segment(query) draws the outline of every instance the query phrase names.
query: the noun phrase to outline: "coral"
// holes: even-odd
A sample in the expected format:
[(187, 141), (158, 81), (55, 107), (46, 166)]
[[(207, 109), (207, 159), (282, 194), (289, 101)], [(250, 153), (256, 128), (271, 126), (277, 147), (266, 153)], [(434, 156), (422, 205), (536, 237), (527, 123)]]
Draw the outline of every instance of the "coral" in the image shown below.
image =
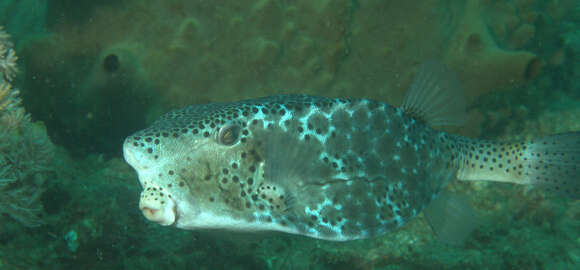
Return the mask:
[(42, 224), (41, 214), (42, 206), (40, 202), (41, 188), (46, 178), (52, 153), (52, 144), (48, 138), (45, 127), (38, 123), (32, 123), (29, 116), (20, 105), (19, 91), (11, 86), (11, 82), (17, 72), (16, 63), (17, 58), (7, 33), (0, 28), (0, 213), (6, 214), (26, 226), (37, 226)]
[(0, 112), (9, 111), (19, 105), (20, 101), (18, 97), (19, 91), (13, 88), (10, 82), (11, 82), (18, 70), (16, 66), (17, 57), (11, 43), (9, 34), (4, 31), (2, 26), (0, 26)]
[(17, 89), (13, 89), (11, 84), (8, 82), (2, 79), (0, 79), (0, 111), (9, 111), (14, 108), (18, 106), (20, 102), (20, 100), (18, 96), (19, 92)]
[(2, 74), (1, 78), (6, 81), (11, 81), (14, 77), (17, 71), (16, 63), (17, 59), (18, 59), (14, 50), (12, 47), (13, 45), (10, 40), (10, 35), (5, 32), (0, 25), (0, 74)]

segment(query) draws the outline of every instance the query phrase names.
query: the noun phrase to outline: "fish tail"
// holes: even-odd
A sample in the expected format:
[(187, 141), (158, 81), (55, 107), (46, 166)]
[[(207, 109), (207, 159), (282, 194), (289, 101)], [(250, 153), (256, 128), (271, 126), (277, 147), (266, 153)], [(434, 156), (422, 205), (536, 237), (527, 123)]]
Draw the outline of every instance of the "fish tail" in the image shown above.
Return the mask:
[(550, 191), (576, 199), (580, 198), (580, 175), (579, 171), (580, 151), (580, 132), (571, 132), (546, 137), (525, 142), (508, 143), (469, 139), (462, 137), (455, 137), (448, 146), (454, 153), (454, 164), (458, 167), (457, 178), (461, 180), (471, 181), (477, 180), (507, 182), (530, 185), (534, 187)]

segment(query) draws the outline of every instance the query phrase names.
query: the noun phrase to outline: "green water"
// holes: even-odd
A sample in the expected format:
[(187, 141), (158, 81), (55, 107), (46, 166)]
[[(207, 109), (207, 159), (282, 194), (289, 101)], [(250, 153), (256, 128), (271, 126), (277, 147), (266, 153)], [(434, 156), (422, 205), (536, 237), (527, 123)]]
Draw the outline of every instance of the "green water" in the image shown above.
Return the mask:
[[(0, 2), (0, 24), (10, 36), (0, 36), (6, 50), (0, 54), (0, 78), (12, 86), (0, 92), (0, 269), (576, 269), (580, 263), (580, 202), (512, 184), (485, 182), (451, 182), (448, 191), (466, 195), (483, 222), (460, 246), (446, 245), (437, 237), (422, 214), (388, 236), (349, 242), (330, 242), (278, 233), (239, 233), (220, 231), (186, 231), (151, 223), (144, 218), (138, 207), (140, 188), (136, 173), (122, 160), (121, 148), (124, 137), (147, 126), (164, 112), (190, 104), (231, 101), (281, 93), (303, 93), (321, 96), (371, 98), (398, 106), (419, 64), (435, 59), (451, 67), (462, 84), (468, 104), (468, 124), (447, 131), (472, 137), (503, 140), (517, 140), (570, 131), (580, 131), (580, 4), (579, 0), (363, 1), (331, 0), (301, 1), (104, 0), (100, 1), (45, 0), (4, 0)], [(9, 48), (17, 55), (15, 76), (8, 78)]]

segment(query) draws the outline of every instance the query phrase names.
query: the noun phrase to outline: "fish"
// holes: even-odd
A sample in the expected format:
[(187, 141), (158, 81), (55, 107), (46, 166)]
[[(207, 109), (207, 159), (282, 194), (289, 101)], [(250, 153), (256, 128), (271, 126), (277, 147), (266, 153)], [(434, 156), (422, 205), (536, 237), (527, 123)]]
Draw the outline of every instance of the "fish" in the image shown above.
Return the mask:
[(462, 90), (458, 80), (450, 69), (440, 63), (425, 63), (419, 67), (401, 106), (396, 107), (384, 102), (367, 99), (330, 98), (296, 94), (286, 94), (226, 103), (200, 104), (169, 112), (150, 126), (127, 137), (123, 144), (123, 154), (127, 163), (134, 168), (143, 189), (140, 195), (139, 207), (146, 219), (161, 225), (190, 230), (209, 229), (250, 232), (274, 231), (333, 241), (345, 241), (375, 237), (396, 230), (423, 211), (448, 183), (457, 179), (463, 181), (495, 181), (527, 185), (572, 198), (579, 198), (578, 163), (580, 156), (580, 132), (569, 132), (526, 141), (506, 142), (470, 138), (441, 131), (436, 127), (460, 124), (465, 121), (465, 103), (461, 97)]

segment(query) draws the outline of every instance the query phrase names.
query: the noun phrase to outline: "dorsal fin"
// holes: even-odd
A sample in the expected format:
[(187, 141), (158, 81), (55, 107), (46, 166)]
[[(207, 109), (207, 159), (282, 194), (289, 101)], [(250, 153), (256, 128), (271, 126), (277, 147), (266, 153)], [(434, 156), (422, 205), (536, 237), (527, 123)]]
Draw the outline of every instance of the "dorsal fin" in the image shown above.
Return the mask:
[(466, 119), (466, 101), (458, 80), (450, 69), (440, 63), (432, 61), (424, 63), (420, 66), (406, 95), (401, 106), (404, 112), (425, 121), (432, 126), (458, 126), (463, 124)]

